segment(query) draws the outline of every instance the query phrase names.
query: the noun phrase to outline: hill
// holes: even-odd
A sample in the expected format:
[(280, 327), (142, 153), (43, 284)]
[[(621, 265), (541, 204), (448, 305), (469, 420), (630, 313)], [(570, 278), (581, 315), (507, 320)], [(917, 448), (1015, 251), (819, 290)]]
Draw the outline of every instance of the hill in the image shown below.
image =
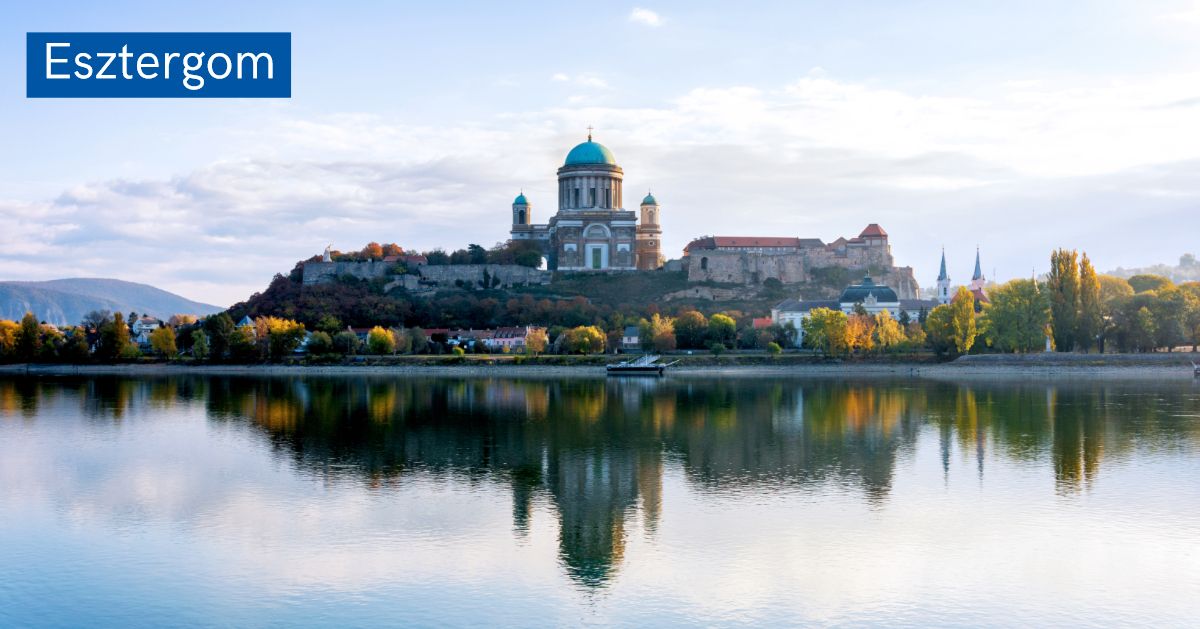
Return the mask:
[(0, 281), (0, 319), (20, 319), (27, 311), (32, 312), (41, 320), (58, 325), (74, 325), (90, 310), (106, 310), (125, 313), (133, 311), (163, 318), (176, 314), (189, 314), (202, 315), (220, 312), (223, 308), (190, 300), (178, 295), (144, 284), (104, 278), (71, 278), (55, 280), (30, 282), (24, 281)]

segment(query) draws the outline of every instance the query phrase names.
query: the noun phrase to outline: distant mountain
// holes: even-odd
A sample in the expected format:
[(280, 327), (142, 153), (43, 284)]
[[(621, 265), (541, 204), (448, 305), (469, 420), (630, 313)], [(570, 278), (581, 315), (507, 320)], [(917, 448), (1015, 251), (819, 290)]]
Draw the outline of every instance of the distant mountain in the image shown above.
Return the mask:
[(93, 310), (108, 310), (127, 314), (132, 311), (165, 319), (175, 314), (207, 315), (224, 310), (220, 307), (193, 301), (172, 293), (144, 284), (104, 278), (72, 278), (37, 282), (14, 281), (0, 282), (0, 319), (19, 320), (27, 311), (32, 312), (41, 320), (58, 325), (74, 325), (81, 321), (85, 314)]

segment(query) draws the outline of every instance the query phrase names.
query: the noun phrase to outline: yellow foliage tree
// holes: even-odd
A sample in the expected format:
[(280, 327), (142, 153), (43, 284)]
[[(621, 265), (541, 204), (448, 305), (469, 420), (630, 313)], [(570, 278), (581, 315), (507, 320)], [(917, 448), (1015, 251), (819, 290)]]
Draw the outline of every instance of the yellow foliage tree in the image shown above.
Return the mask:
[(530, 355), (536, 356), (544, 352), (549, 341), (545, 328), (535, 328), (526, 335), (525, 344), (525, 352)]
[(886, 351), (894, 348), (905, 340), (905, 335), (903, 330), (897, 321), (891, 315), (886, 309), (876, 314), (873, 335), (876, 346), (880, 351)]
[(153, 331), (150, 335), (150, 343), (153, 350), (161, 356), (169, 358), (174, 358), (177, 354), (176, 335), (173, 329), (168, 326), (163, 326)]

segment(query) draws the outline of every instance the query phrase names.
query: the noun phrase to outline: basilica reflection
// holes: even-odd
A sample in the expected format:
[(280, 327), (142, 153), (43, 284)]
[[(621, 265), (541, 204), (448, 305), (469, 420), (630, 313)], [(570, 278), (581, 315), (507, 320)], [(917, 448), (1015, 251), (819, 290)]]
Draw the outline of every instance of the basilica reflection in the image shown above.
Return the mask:
[(652, 536), (663, 511), (663, 468), (677, 466), (691, 487), (700, 492), (765, 492), (835, 485), (878, 508), (887, 505), (898, 463), (925, 445), (939, 453), (943, 475), (962, 474), (964, 460), (982, 481), (988, 460), (1011, 459), (1047, 469), (1064, 497), (1087, 490), (1107, 460), (1117, 460), (1138, 448), (1188, 450), (1199, 441), (1200, 396), (1188, 386), (1123, 382), (964, 384), (908, 380), (679, 379), (653, 380), (527, 379), (165, 378), (161, 379), (78, 378), (0, 380), (0, 416), (6, 421), (32, 417), (39, 405), (60, 398), (79, 404), (84, 417), (100, 426), (119, 425), (131, 411), (191, 405), (216, 424), (247, 427), (301, 473), (321, 480), (357, 483), (381, 492), (415, 474), (443, 475), (468, 482), (484, 479), (511, 487), (514, 534), (527, 536), (535, 503), (545, 499), (557, 514), (559, 553), (563, 567), (576, 582), (588, 587), (605, 585), (621, 564), (630, 528), (635, 524)]

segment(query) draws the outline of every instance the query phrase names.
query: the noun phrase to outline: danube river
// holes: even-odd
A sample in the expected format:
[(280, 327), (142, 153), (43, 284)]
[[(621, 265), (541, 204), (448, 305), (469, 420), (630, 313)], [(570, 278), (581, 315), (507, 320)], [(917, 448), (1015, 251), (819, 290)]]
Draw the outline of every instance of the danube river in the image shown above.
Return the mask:
[(1200, 383), (1107, 381), (977, 382), (769, 378), (563, 379), (449, 378), (14, 378), (0, 379), (0, 626), (560, 626), (567, 625), (1194, 626), (1200, 615)]

